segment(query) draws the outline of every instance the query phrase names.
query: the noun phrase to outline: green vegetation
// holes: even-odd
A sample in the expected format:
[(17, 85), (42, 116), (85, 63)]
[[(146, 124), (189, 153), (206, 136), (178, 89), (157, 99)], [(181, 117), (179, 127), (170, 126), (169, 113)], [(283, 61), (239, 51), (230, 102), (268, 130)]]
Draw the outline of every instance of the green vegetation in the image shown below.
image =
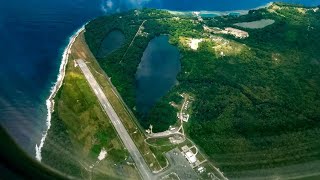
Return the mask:
[(136, 121), (135, 117), (123, 101), (121, 97), (115, 88), (110, 82), (109, 78), (103, 71), (94, 57), (90, 52), (90, 61), (91, 63), (87, 65), (95, 77), (97, 81), (102, 88), (103, 91), (112, 105), (117, 114), (122, 121), (123, 124), (133, 140), (140, 151), (143, 155), (147, 164), (149, 164), (151, 169), (154, 171), (158, 171), (161, 167), (147, 143), (145, 143), (145, 136), (143, 132), (144, 131)]
[[(137, 10), (115, 15), (101, 17), (89, 23), (86, 27), (85, 37), (89, 47), (96, 57), (101, 67), (112, 79), (111, 79), (118, 91), (124, 99), (125, 103), (133, 110), (135, 109), (135, 75), (137, 67), (139, 64), (144, 51), (147, 46), (149, 41), (155, 37), (162, 34), (170, 34), (170, 42), (175, 44), (178, 43), (180, 36), (192, 36), (201, 37), (201, 33), (202, 25), (193, 23), (193, 18), (189, 17), (182, 20), (177, 20), (169, 13), (165, 11), (150, 9), (144, 9), (140, 11)], [(155, 131), (163, 130), (168, 128), (168, 124), (174, 124), (176, 121), (176, 113), (173, 108), (169, 109), (167, 107), (167, 103), (165, 100), (162, 104), (160, 101), (157, 105), (159, 107), (157, 111), (151, 111), (149, 116), (143, 118), (138, 112), (133, 111), (140, 121), (141, 125), (146, 129), (150, 124), (149, 117), (151, 116), (155, 118), (160, 114), (169, 116), (152, 122), (161, 122), (155, 127)], [(125, 33), (126, 41), (123, 46), (106, 57), (104, 58), (98, 58), (97, 52), (105, 36), (114, 29), (117, 29)], [(129, 46), (140, 26), (144, 20), (146, 20), (143, 26), (143, 31), (149, 35), (137, 35), (129, 48)], [(190, 29), (194, 29), (198, 31), (190, 31)], [(158, 111), (165, 110), (162, 112)]]
[[(154, 126), (154, 131), (161, 131), (167, 129), (169, 125), (176, 123), (176, 109), (168, 103), (172, 101), (177, 103), (177, 93), (191, 93), (194, 98), (191, 117), (187, 126), (187, 132), (190, 137), (228, 177), (245, 176), (245, 171), (250, 170), (273, 168), (288, 165), (312, 162), (320, 159), (320, 143), (318, 139), (320, 135), (320, 58), (320, 20), (320, 11), (276, 3), (268, 8), (251, 11), (246, 15), (238, 17), (232, 16), (226, 16), (213, 18), (205, 18), (202, 23), (191, 17), (185, 17), (175, 18), (165, 11), (146, 9), (96, 19), (87, 25), (85, 35), (88, 44), (94, 55), (105, 35), (113, 29), (119, 29), (127, 36), (125, 45), (105, 58), (98, 59), (101, 66), (109, 76), (126, 103), (135, 113), (143, 127), (147, 128), (151, 122)], [(142, 118), (135, 110), (135, 72), (143, 52), (150, 40), (158, 34), (169, 34), (170, 42), (180, 48), (182, 69), (178, 77), (179, 85), (175, 87), (155, 105), (148, 115)], [(202, 27), (203, 23), (211, 27), (232, 27), (246, 31), (250, 36), (244, 39), (238, 39), (230, 35), (219, 35), (205, 32)], [(232, 25), (241, 22), (257, 21), (261, 19), (273, 19), (276, 23), (261, 29), (245, 29)], [(196, 38), (205, 38), (196, 51), (190, 49), (186, 44), (181, 42), (181, 37)], [(138, 35), (128, 50), (130, 43), (143, 20), (147, 20), (143, 26), (147, 36)], [(230, 43), (231, 48), (220, 48), (224, 44), (211, 38), (218, 37)], [(291, 170), (303, 174), (301, 169), (297, 168)], [(212, 48), (219, 46), (218, 50)], [(222, 49), (224, 54), (220, 56)]]
[[(89, 23), (86, 27), (85, 37), (89, 47), (95, 56), (96, 55), (104, 38), (107, 34), (115, 29), (117, 29), (123, 32), (126, 40), (123, 46), (106, 57), (104, 58), (97, 58), (102, 68), (112, 79), (112, 83), (116, 86), (118, 91), (125, 99), (126, 104), (132, 109), (135, 105), (135, 79), (134, 74), (142, 56), (142, 54), (148, 43), (155, 36), (165, 32), (166, 31), (153, 32), (147, 36), (137, 36), (128, 50), (128, 48), (131, 42), (143, 21), (144, 19), (168, 17), (172, 15), (163, 11), (158, 11), (146, 10), (141, 13), (137, 11), (130, 11), (126, 13), (108, 16), (101, 17)], [(144, 25), (144, 27), (148, 26), (152, 21), (147, 21)], [(138, 16), (134, 14), (141, 14)]]
[[(74, 66), (74, 59), (85, 58), (88, 60), (94, 60), (85, 43), (83, 33), (81, 33), (73, 45), (66, 70), (66, 74), (62, 85), (55, 98), (55, 109), (51, 120), (52, 124), (50, 129), (42, 152), (43, 162), (67, 175), (82, 179), (93, 179), (110, 178), (114, 179), (123, 178), (128, 178), (137, 179), (139, 176), (134, 167), (126, 163), (133, 161), (127, 158), (129, 154), (124, 148), (113, 127), (110, 121), (101, 108), (97, 98), (92, 91), (84, 76), (79, 68)], [(105, 159), (97, 163), (99, 154), (103, 148), (107, 151), (107, 155)]]
[(171, 144), (168, 138), (156, 138), (154, 139), (146, 139), (147, 143), (150, 144), (150, 148), (154, 153), (157, 158), (159, 163), (162, 167), (166, 167), (168, 165), (167, 162), (166, 157), (165, 159), (164, 153), (165, 153), (175, 148), (177, 146), (172, 144)]
[(155, 146), (167, 146), (172, 145), (170, 142), (169, 138), (167, 137), (163, 138), (152, 138), (146, 139), (147, 143)]
[[(72, 175), (78, 177), (82, 174), (83, 173), (81, 173), (83, 169), (81, 167), (74, 158), (76, 157), (71, 155), (73, 151), (72, 144), (68, 134), (67, 135), (67, 130), (65, 126), (57, 116), (57, 114), (55, 111), (52, 115), (52, 125), (53, 129), (49, 131), (45, 145), (42, 151), (42, 155), (43, 157), (42, 161), (48, 165), (64, 173), (65, 174)], [(65, 158), (60, 158), (62, 154)]]

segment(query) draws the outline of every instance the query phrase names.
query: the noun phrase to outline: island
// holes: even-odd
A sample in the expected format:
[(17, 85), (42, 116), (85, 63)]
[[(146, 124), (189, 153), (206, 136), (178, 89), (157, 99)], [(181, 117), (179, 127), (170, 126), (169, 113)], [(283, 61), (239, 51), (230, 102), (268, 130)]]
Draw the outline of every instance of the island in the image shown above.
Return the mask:
[(96, 18), (85, 25), (74, 37), (66, 52), (63, 80), (52, 97), (52, 107), (50, 125), (39, 158), (44, 163), (72, 178), (91, 179), (256, 179), (319, 177), (320, 161), (320, 23), (320, 7), (308, 7), (279, 3), (272, 3), (265, 7), (245, 13), (214, 14), (198, 12), (177, 12), (145, 8)]

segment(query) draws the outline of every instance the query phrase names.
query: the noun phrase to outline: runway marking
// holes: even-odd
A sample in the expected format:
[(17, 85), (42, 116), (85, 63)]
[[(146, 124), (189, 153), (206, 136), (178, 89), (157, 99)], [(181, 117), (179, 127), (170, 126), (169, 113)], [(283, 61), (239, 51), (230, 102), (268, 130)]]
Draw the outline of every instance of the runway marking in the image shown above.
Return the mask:
[(139, 171), (142, 178), (142, 179), (149, 180), (155, 179), (155, 177), (144, 160), (143, 157), (131, 138), (118, 116), (109, 102), (106, 96), (103, 92), (101, 88), (95, 79), (87, 66), (82, 59), (77, 59), (79, 60), (76, 60), (80, 68), (87, 80), (90, 86), (93, 90), (99, 101), (109, 118), (116, 130), (125, 147), (131, 155), (131, 156), (135, 163), (137, 168)]

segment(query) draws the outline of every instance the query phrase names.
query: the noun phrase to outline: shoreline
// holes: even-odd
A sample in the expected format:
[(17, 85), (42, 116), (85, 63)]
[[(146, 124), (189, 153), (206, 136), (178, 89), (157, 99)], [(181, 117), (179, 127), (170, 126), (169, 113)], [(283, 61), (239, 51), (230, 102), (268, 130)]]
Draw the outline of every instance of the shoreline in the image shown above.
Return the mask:
[(172, 14), (175, 15), (188, 15), (193, 13), (194, 12), (198, 12), (202, 15), (209, 15), (207, 14), (219, 16), (229, 15), (231, 13), (239, 13), (241, 15), (249, 14), (247, 13), (251, 10), (257, 10), (262, 8), (266, 8), (270, 6), (275, 2), (272, 1), (264, 5), (253, 8), (252, 8), (245, 10), (236, 10), (218, 11), (210, 11), (206, 10), (194, 11), (190, 10), (184, 11), (177, 11), (166, 9), (161, 9), (167, 11)]
[[(76, 31), (75, 32), (70, 38), (69, 36), (69, 42), (65, 49), (63, 53), (58, 75), (57, 74), (57, 79), (55, 83), (51, 88), (49, 97), (46, 99), (47, 113), (46, 124), (47, 128), (42, 134), (42, 136), (39, 145), (37, 143), (35, 147), (36, 153), (35, 157), (39, 161), (41, 161), (42, 157), (41, 155), (41, 151), (44, 145), (47, 135), (48, 132), (51, 126), (51, 118), (52, 114), (54, 111), (54, 100), (55, 96), (62, 85), (64, 79), (66, 66), (67, 64), (70, 52), (70, 48), (71, 48), (75, 40), (81, 32), (85, 29), (85, 25), (84, 24), (81, 28)], [(191, 14), (194, 12), (199, 12), (202, 14), (214, 14), (218, 16), (227, 15), (231, 13), (247, 14), (249, 10), (254, 10), (262, 8), (268, 7), (274, 3), (270, 2), (265, 5), (259, 6), (258, 7), (247, 10), (222, 11), (174, 11), (166, 9), (161, 9), (170, 12), (168, 13), (183, 15)]]
[(36, 144), (35, 148), (36, 152), (36, 156), (35, 156), (38, 161), (41, 161), (42, 158), (41, 153), (42, 147), (43, 147), (49, 130), (51, 126), (51, 116), (54, 111), (54, 99), (58, 91), (62, 85), (64, 79), (66, 66), (67, 64), (70, 52), (70, 48), (71, 48), (75, 40), (82, 31), (85, 30), (85, 25), (84, 25), (79, 29), (69, 38), (69, 42), (63, 52), (62, 57), (61, 63), (59, 68), (59, 72), (57, 76), (57, 79), (55, 83), (52, 87), (50, 91), (51, 92), (49, 96), (46, 100), (47, 112), (46, 124), (47, 128), (42, 135), (39, 146)]

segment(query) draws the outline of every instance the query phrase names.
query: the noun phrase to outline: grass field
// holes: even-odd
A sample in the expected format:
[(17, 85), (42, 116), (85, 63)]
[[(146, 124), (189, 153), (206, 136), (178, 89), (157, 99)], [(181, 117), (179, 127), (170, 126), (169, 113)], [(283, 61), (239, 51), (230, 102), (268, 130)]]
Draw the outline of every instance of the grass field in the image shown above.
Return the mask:
[(138, 123), (136, 121), (134, 116), (130, 112), (125, 105), (121, 99), (121, 96), (117, 92), (110, 82), (108, 77), (103, 70), (102, 70), (92, 54), (85, 43), (84, 38), (82, 42), (83, 43), (81, 47), (86, 49), (79, 49), (80, 52), (86, 52), (83, 58), (88, 62), (88, 66), (91, 71), (102, 88), (103, 91), (106, 95), (114, 109), (131, 136), (141, 153), (144, 157), (147, 163), (147, 164), (151, 165), (151, 169), (156, 171), (162, 168), (161, 167), (153, 155), (153, 153), (150, 149), (148, 145), (144, 142), (145, 138), (144, 134)]
[[(128, 153), (124, 148), (113, 127), (108, 118), (102, 110), (95, 95), (90, 88), (84, 76), (78, 67), (75, 67), (74, 60), (79, 58), (90, 59), (90, 52), (86, 47), (82, 32), (78, 37), (73, 45), (66, 69), (66, 75), (61, 88), (55, 98), (55, 111), (52, 118), (52, 124), (43, 151), (43, 162), (69, 175), (86, 179), (91, 178), (99, 178), (103, 177), (139, 179), (139, 177), (133, 165), (127, 165), (127, 162), (133, 162), (128, 157)], [(97, 164), (97, 158), (103, 147), (107, 152), (107, 158)], [(90, 168), (93, 164), (95, 164), (92, 174)]]

